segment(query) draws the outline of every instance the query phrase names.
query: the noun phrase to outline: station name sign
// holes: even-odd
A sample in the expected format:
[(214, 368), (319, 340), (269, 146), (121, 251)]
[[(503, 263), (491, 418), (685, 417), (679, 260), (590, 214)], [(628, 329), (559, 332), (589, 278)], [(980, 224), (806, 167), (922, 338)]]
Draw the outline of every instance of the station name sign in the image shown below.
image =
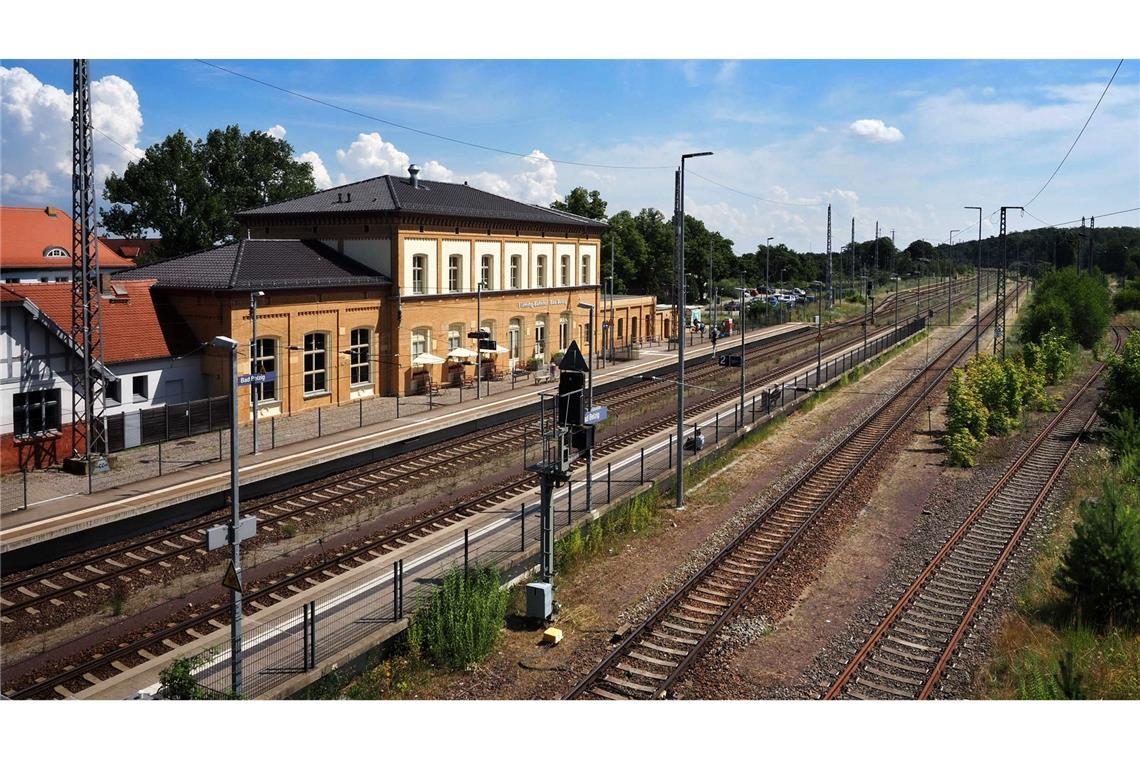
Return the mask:
[(546, 306), (567, 306), (568, 302), (569, 301), (545, 299), (543, 300), (537, 300), (521, 302), (517, 305), (521, 309), (536, 308)]
[(267, 372), (263, 373), (257, 373), (238, 375), (238, 385), (243, 386), (259, 384), (276, 380), (276, 372)]

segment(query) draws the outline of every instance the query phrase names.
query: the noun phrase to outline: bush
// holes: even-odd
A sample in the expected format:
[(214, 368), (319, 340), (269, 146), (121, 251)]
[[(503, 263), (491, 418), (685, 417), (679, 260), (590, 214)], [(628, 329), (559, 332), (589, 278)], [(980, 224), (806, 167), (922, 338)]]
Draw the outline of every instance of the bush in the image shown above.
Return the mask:
[(497, 645), (506, 616), (509, 593), (502, 588), (498, 571), (492, 567), (474, 566), (466, 574), (461, 566), (446, 572), (441, 584), (417, 611), (408, 630), (408, 643), (411, 651), (440, 666), (456, 669), (464, 669), (485, 659)]
[(1106, 480), (1100, 501), (1087, 500), (1080, 506), (1080, 519), (1055, 577), (1055, 584), (1068, 595), (1074, 608), (1089, 622), (1130, 627), (1140, 623), (1140, 510), (1136, 509), (1136, 489)]
[(177, 658), (160, 673), (160, 695), (163, 699), (172, 700), (199, 700), (208, 698), (206, 690), (198, 684), (192, 672), (208, 661), (212, 653), (204, 653), (199, 655)]
[(946, 445), (949, 457), (949, 463), (954, 466), (973, 466), (977, 454), (985, 437), (989, 422), (989, 411), (979, 398), (965, 371), (958, 369), (953, 369), (948, 389)]
[(1019, 324), (1019, 335), (1023, 343), (1036, 342), (1052, 328), (1090, 350), (1108, 328), (1110, 313), (1109, 293), (1102, 280), (1068, 267), (1050, 272), (1041, 279)]
[(1116, 312), (1122, 312), (1134, 310), (1140, 310), (1140, 286), (1133, 284), (1127, 288), (1119, 291), (1113, 296), (1113, 305)]
[(1039, 338), (1038, 343), (1026, 343), (1023, 348), (1026, 365), (1034, 371), (1042, 374), (1045, 385), (1054, 385), (1069, 375), (1075, 365), (1073, 346), (1070, 340), (1060, 331), (1052, 328)]
[(1101, 405), (1101, 413), (1110, 422), (1116, 424), (1125, 410), (1130, 410), (1134, 416), (1140, 417), (1140, 332), (1133, 332), (1126, 341), (1120, 353), (1109, 357), (1106, 361), (1108, 366), (1105, 381), (1105, 390)]
[(966, 372), (967, 380), (974, 389), (980, 402), (989, 412), (986, 432), (1000, 436), (1008, 434), (1015, 428), (1020, 409), (1020, 397), (1017, 383), (1012, 379), (1004, 361), (992, 355), (980, 354), (969, 361)]

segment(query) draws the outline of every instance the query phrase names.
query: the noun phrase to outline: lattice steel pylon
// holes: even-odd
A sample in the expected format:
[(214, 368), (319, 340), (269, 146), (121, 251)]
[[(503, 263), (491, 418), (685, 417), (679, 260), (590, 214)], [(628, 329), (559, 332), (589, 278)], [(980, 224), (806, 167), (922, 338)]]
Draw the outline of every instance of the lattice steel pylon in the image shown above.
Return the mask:
[(104, 384), (102, 354), (102, 328), (100, 308), (100, 277), (95, 222), (96, 213), (93, 150), (93, 138), (88, 60), (76, 59), (73, 63), (73, 162), (72, 185), (73, 194), (72, 285), (72, 315), (71, 336), (81, 356), (72, 360), (72, 459), (85, 460), (89, 476), (96, 463), (102, 463), (107, 452), (106, 432), (102, 420), (104, 405)]
[(995, 321), (993, 353), (997, 356), (1000, 342), (1001, 357), (1005, 359), (1006, 309), (1006, 273), (1008, 265), (1006, 243), (1007, 219), (1007, 209), (1023, 209), (1023, 207), (1011, 207), (1001, 206), (1000, 211), (999, 246), (1000, 269), (995, 294)]

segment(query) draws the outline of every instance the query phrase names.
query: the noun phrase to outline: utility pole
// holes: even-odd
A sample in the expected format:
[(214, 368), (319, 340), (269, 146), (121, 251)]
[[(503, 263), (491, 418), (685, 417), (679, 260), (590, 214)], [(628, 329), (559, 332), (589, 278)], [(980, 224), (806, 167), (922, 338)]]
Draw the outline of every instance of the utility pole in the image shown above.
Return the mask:
[[(587, 374), (588, 392), (588, 400), (587, 411), (593, 408), (593, 391), (592, 374), (594, 362), (594, 313), (595, 309), (594, 305), (579, 301), (578, 307), (588, 310), (589, 317), (588, 322), (588, 333), (590, 337), (590, 358), (588, 362), (589, 369)], [(586, 511), (591, 512), (593, 507), (592, 500), (592, 469), (593, 455), (592, 446), (587, 450), (586, 469)]]
[(1006, 282), (1008, 262), (1007, 246), (1007, 209), (1023, 209), (1023, 207), (1000, 206), (1000, 215), (999, 244), (1000, 254), (1000, 269), (998, 277), (996, 293), (996, 319), (994, 337), (994, 355), (998, 353), (998, 340), (1000, 334), (1001, 344), (1001, 357), (1005, 359), (1006, 305)]
[(103, 359), (100, 278), (100, 271), (95, 224), (96, 218), (92, 114), (88, 60), (76, 58), (73, 62), (72, 199), (71, 292), (72, 318), (70, 336), (79, 353), (78, 360), (71, 358), (72, 412), (72, 442), (71, 471), (87, 474), (89, 494), (92, 490), (94, 471), (106, 471), (107, 435), (104, 423), (105, 383)]
[(976, 302), (975, 325), (975, 336), (974, 340), (975, 348), (975, 356), (979, 354), (980, 331), (980, 303), (981, 293), (982, 263), (982, 207), (966, 206), (965, 209), (974, 210), (978, 210), (978, 241), (976, 275)]
[[(875, 227), (874, 256), (874, 270), (880, 270), (879, 255), (879, 236), (880, 238), (879, 222), (876, 220)], [(872, 271), (872, 277), (875, 275)]]
[[(481, 398), (481, 385), (482, 381), (481, 366), (482, 347), (480, 344), (482, 339), (477, 337), (476, 360), (476, 380), (477, 400)], [(481, 315), (481, 293), (483, 284), (481, 280), (477, 284), (477, 324), (474, 332), (481, 335), (482, 328)]]
[(775, 237), (767, 237), (765, 247), (766, 264), (765, 273), (765, 278), (766, 296), (770, 296), (771, 294), (769, 270), (771, 241)]
[[(264, 291), (251, 291), (250, 296), (251, 326), (251, 373), (257, 375), (261, 374), (262, 369), (260, 349), (258, 342), (257, 329), (257, 297), (264, 295)], [(255, 380), (250, 386), (252, 413), (252, 439), (253, 451), (255, 455), (259, 453), (258, 440), (258, 421), (260, 397), (262, 393), (262, 383)]]
[(677, 244), (676, 249), (678, 302), (679, 312), (678, 329), (679, 339), (676, 427), (676, 460), (675, 507), (679, 510), (684, 508), (683, 460), (684, 426), (684, 348), (685, 296), (684, 235), (685, 216), (684, 211), (684, 182), (685, 162), (691, 158), (713, 155), (711, 151), (697, 153), (683, 154), (681, 158), (681, 168), (677, 171), (675, 183), (676, 191), (676, 219), (675, 224)]
[(827, 209), (827, 237), (826, 242), (827, 264), (827, 278), (828, 298), (829, 308), (834, 308), (833, 280), (832, 265), (832, 208), (829, 202)]
[(747, 310), (745, 302), (746, 293), (743, 270), (740, 271), (740, 320), (741, 340), (740, 395), (740, 420), (739, 427), (744, 427), (745, 376), (745, 343), (746, 321)]
[(851, 262), (851, 283), (853, 294), (854, 296), (856, 276), (855, 273), (856, 266), (855, 257), (856, 259), (855, 236), (855, 217), (852, 217), (851, 224), (851, 246), (850, 250)]
[(1093, 273), (1094, 242), (1095, 232), (1095, 216), (1090, 217), (1089, 240), (1087, 261), (1088, 267), (1088, 273), (1091, 277)]

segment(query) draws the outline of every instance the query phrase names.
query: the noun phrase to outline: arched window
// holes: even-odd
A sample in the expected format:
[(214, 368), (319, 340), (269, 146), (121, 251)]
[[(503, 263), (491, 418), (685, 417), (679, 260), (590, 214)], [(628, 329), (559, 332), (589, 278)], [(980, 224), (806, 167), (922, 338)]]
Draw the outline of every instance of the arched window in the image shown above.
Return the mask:
[(415, 255), (412, 259), (412, 290), (414, 294), (427, 294), (427, 289), (426, 282), (427, 260), (427, 255)]
[(429, 340), (430, 336), (430, 328), (415, 328), (411, 334), (411, 360), (428, 351)]
[(535, 335), (534, 356), (544, 355), (546, 347), (546, 327), (544, 318), (537, 318), (535, 321)]
[(520, 358), (522, 346), (521, 342), (522, 322), (521, 318), (512, 318), (508, 330), (508, 340), (509, 358), (516, 360)]
[(350, 334), (350, 383), (354, 385), (371, 383), (371, 330), (367, 328), (354, 328)]
[(571, 266), (571, 257), (567, 255), (562, 255), (561, 260), (560, 273), (562, 286), (567, 286), (571, 284), (572, 269)]
[(569, 313), (564, 313), (559, 320), (559, 347), (562, 351), (568, 348), (570, 341), (570, 317)]
[(459, 292), (462, 287), (462, 268), (463, 257), (460, 255), (451, 255), (448, 259), (448, 287), (450, 292)]
[(521, 288), (522, 255), (512, 255), (510, 261), (510, 287), (516, 289)]
[(581, 270), (580, 285), (589, 285), (591, 280), (590, 275), (590, 256), (586, 255), (581, 255)]
[(481, 259), (481, 281), (483, 289), (492, 289), (494, 281), (493, 277), (494, 263), (494, 257), (490, 255), (484, 255)]
[(547, 258), (544, 254), (537, 257), (536, 268), (536, 280), (535, 287), (539, 288), (543, 288), (547, 287), (546, 276)]
[(448, 350), (449, 352), (462, 346), (465, 333), (465, 323), (453, 323), (449, 325), (448, 336)]
[(323, 332), (307, 333), (304, 337), (304, 395), (328, 393), (327, 359), (328, 343), (328, 334)]
[[(259, 337), (251, 347), (250, 372), (255, 374), (262, 373), (276, 373), (277, 357), (277, 339)], [(252, 386), (258, 395), (259, 400), (277, 400), (276, 385), (276, 379)]]

